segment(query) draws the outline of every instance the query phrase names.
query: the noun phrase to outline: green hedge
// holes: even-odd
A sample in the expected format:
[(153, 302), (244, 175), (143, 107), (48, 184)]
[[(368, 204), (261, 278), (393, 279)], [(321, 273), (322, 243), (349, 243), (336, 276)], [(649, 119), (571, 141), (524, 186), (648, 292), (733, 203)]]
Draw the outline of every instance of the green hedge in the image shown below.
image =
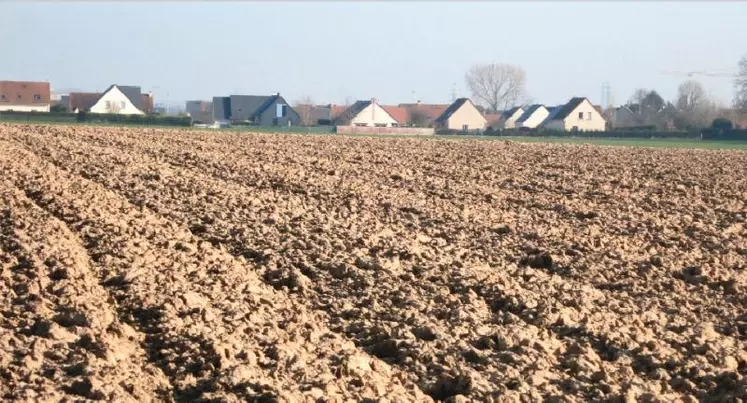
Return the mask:
[(129, 125), (179, 126), (184, 127), (190, 127), (191, 119), (187, 117), (148, 115), (101, 114), (82, 112), (78, 113), (58, 112), (21, 112), (9, 111), (7, 112), (0, 112), (0, 120), (7, 121), (57, 122), (60, 123), (107, 123)]
[(620, 130), (614, 131), (578, 131), (574, 132), (562, 131), (540, 130), (504, 130), (499, 132), (485, 133), (489, 135), (520, 137), (564, 137), (587, 138), (604, 138), (627, 139), (701, 139), (700, 132), (687, 132), (681, 131), (675, 132), (636, 130), (630, 130), (624, 131)]
[(724, 129), (711, 128), (702, 130), (702, 138), (706, 140), (716, 140), (739, 141), (747, 141), (747, 129)]

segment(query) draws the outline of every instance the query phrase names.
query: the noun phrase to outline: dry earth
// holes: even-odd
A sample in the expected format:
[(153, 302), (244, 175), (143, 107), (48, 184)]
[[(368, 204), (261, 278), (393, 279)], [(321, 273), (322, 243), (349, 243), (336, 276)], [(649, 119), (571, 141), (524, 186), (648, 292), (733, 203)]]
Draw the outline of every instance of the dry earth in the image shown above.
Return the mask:
[(123, 401), (171, 400), (264, 401), (533, 401), (537, 400), (746, 401), (747, 389), (747, 152), (599, 147), (573, 145), (360, 138), (62, 126), (0, 125), (0, 396), (4, 400), (101, 399)]

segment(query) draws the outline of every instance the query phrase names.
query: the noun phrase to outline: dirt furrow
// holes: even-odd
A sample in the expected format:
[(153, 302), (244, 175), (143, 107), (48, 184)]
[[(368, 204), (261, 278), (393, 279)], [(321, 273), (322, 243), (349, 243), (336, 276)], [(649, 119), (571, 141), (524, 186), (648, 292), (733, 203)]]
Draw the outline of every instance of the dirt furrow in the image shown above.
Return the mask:
[[(615, 307), (614, 302), (611, 306), (609, 299), (597, 297), (584, 306), (573, 306), (561, 309), (567, 313), (554, 312), (546, 316), (552, 319), (535, 317), (531, 313), (521, 317), (529, 320), (530, 326), (539, 325), (555, 330), (562, 338), (579, 339), (569, 350), (577, 348), (579, 342), (588, 345), (600, 344), (599, 340), (609, 340), (605, 344), (618, 344), (618, 347), (599, 347), (602, 349), (593, 354), (597, 355), (596, 360), (600, 360), (598, 355), (614, 355), (608, 361), (617, 360), (616, 353), (604, 350), (627, 351), (641, 349), (641, 351), (636, 351), (631, 360), (644, 358), (656, 353), (649, 354), (644, 346), (646, 339), (654, 352), (658, 347), (654, 339), (670, 332), (666, 329), (658, 329), (656, 325), (652, 330), (643, 331), (647, 336), (641, 339), (636, 333), (639, 326), (633, 325), (630, 332), (619, 331), (618, 327), (622, 326), (623, 322), (617, 314), (610, 317), (610, 313), (600, 308), (617, 308), (621, 311), (633, 309), (632, 304), (628, 306)], [(569, 384), (561, 379), (558, 383), (564, 388), (574, 391), (581, 389), (586, 389), (587, 396), (598, 397), (593, 394), (599, 389), (609, 391), (613, 389), (598, 385), (599, 381), (615, 375), (606, 375), (622, 371), (617, 380), (630, 378), (632, 384), (636, 384), (643, 388), (643, 392), (666, 393), (667, 387), (663, 389), (646, 390), (648, 383), (637, 376), (650, 377), (656, 377), (661, 375), (656, 373), (657, 364), (640, 365), (636, 362), (627, 362), (623, 359), (612, 366), (605, 371), (601, 366), (589, 367), (586, 371), (593, 371), (584, 375), (589, 385), (577, 384)], [(536, 293), (527, 290), (527, 285), (521, 282), (514, 281), (512, 287), (498, 291), (494, 288), (488, 304), (495, 305), (495, 301), (513, 298), (519, 300), (519, 305), (530, 304), (542, 304)], [(142, 193), (142, 188), (135, 192), (129, 192), (130, 197), (135, 197), (135, 200), (151, 200), (152, 206), (168, 215), (174, 214), (168, 206), (177, 206), (180, 200), (187, 200), (195, 195), (184, 194), (174, 195), (174, 199), (169, 199), (157, 202), (157, 195), (150, 193)], [(576, 284), (567, 284), (567, 281), (560, 281), (556, 278), (550, 285), (551, 290), (557, 289), (569, 295), (568, 300), (581, 300), (584, 295), (588, 296), (593, 293), (600, 294), (600, 291), (587, 286)], [(369, 328), (359, 332), (354, 322), (348, 329), (348, 335), (354, 329), (353, 336), (357, 337), (360, 343), (371, 343), (375, 352), (381, 350), (380, 344), (386, 344), (391, 335), (373, 333)], [(112, 176), (108, 179), (132, 176), (132, 172), (115, 172), (120, 166), (147, 166), (151, 169), (158, 171), (164, 170), (158, 161), (135, 160), (130, 163), (121, 165), (107, 165), (99, 166), (98, 172), (107, 172)], [(722, 364), (717, 359), (725, 355), (734, 356), (734, 341), (727, 340), (721, 351), (717, 351), (709, 357), (711, 367), (719, 368)], [(383, 352), (385, 358), (400, 359), (412, 355), (418, 356), (418, 352), (412, 353), (412, 349), (419, 352), (424, 350), (423, 346), (411, 349), (406, 343), (402, 343), (401, 348), (405, 353)], [(667, 317), (656, 307), (648, 307), (653, 318), (645, 319), (639, 323), (641, 329), (646, 329), (650, 323), (658, 324), (658, 320), (667, 321)], [(568, 322), (568, 317), (583, 318), (586, 323), (583, 334), (578, 331), (570, 331), (567, 329), (577, 330), (570, 325), (574, 322), (556, 324), (556, 322), (561, 315)], [(457, 351), (467, 355), (466, 361), (479, 368), (479, 361), (492, 357), (475, 358), (475, 351), (468, 346), (461, 346)], [(486, 275), (481, 279), (479, 287), (483, 289), (488, 289), (496, 284), (505, 284), (507, 278), (504, 274), (501, 280), (497, 282)], [(666, 347), (687, 345), (685, 336), (671, 335), (664, 338), (670, 345)], [(683, 382), (681, 378), (665, 379), (670, 382), (672, 386), (685, 392), (696, 393), (703, 393), (695, 388), (688, 389), (677, 386)], [(443, 284), (451, 284), (453, 288), (459, 289), (461, 283), (462, 289), (470, 289), (462, 284), (460, 277), (451, 277)], [(679, 353), (671, 357), (676, 359), (674, 364), (669, 364), (672, 370), (684, 365), (689, 360), (681, 360), (683, 356), (677, 357)], [(167, 187), (179, 189), (188, 189), (185, 184), (163, 179), (167, 181)], [(205, 183), (210, 181), (206, 177), (189, 177), (184, 179), (189, 182)], [(226, 191), (235, 197), (242, 193), (242, 189), (227, 187)], [(77, 162), (80, 167), (88, 167), (91, 162), (87, 157)], [(223, 206), (226, 201), (217, 194), (215, 202), (216, 206)], [(504, 378), (503, 382), (518, 388), (514, 380)], [(568, 363), (560, 356), (561, 362), (553, 364), (561, 368)], [(249, 217), (233, 216), (234, 221), (242, 222)], [(553, 310), (558, 311), (557, 307), (551, 305), (542, 308), (546, 311)], [(102, 155), (100, 149), (86, 155)], [(336, 298), (347, 298), (351, 295), (337, 294)], [(691, 354), (686, 347), (682, 347), (685, 355)], [(207, 215), (214, 215), (216, 211), (207, 210)], [(687, 370), (683, 369), (679, 371), (689, 377)], [(214, 185), (216, 188), (229, 186), (225, 184)], [(498, 270), (490, 269), (500, 274), (506, 268)], [(241, 242), (251, 242), (253, 239), (242, 239)], [(721, 340), (723, 336), (715, 334), (716, 339)], [(221, 222), (214, 223), (216, 227), (221, 227)], [(391, 312), (392, 308), (387, 306), (387, 312)], [(234, 228), (230, 231), (237, 231), (241, 228)], [(184, 216), (176, 219), (185, 220)], [(395, 354), (394, 358), (386, 355)], [(398, 298), (390, 295), (385, 297)], [(707, 330), (708, 324), (703, 324)], [(252, 197), (248, 193), (245, 197)], [(232, 207), (232, 211), (238, 211)], [(691, 334), (690, 338), (696, 338)], [(690, 350), (695, 349), (691, 345)], [(550, 341), (549, 346), (554, 342)], [(122, 186), (112, 185), (116, 187)]]
[(385, 396), (396, 399), (412, 400), (425, 399), (413, 385), (403, 386), (399, 375), (382, 362), (357, 351), (354, 345), (327, 332), (312, 315), (260, 282), (249, 267), (206, 243), (197, 241), (185, 230), (146, 211), (141, 211), (97, 185), (87, 180), (69, 176), (24, 151), (3, 142), (0, 164), (35, 202), (92, 240), (86, 246), (90, 254), (111, 272), (105, 284), (116, 290), (118, 302), (137, 327), (148, 335), (145, 341), (152, 361), (170, 378), (176, 400), (191, 400), (197, 398), (280, 398), (288, 402), (338, 396), (358, 399)]
[(97, 273), (79, 239), (61, 222), (40, 209), (4, 177), (0, 184), (1, 217), (0, 239), (3, 255), (3, 305), (13, 307), (3, 313), (0, 319), (0, 344), (5, 353), (0, 358), (0, 363), (4, 376), (0, 377), (3, 393), (2, 398), (8, 400), (53, 400), (86, 398), (122, 401), (152, 401), (162, 399), (168, 389), (168, 381), (160, 370), (147, 362), (146, 354), (140, 346), (144, 337), (118, 318), (116, 304), (106, 290), (99, 283)]

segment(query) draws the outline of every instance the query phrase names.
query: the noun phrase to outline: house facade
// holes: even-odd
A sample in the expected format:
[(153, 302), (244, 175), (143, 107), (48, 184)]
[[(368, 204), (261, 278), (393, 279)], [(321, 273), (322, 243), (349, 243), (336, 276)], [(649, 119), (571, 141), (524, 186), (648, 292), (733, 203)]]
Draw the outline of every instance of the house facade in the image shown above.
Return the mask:
[(501, 115), (501, 119), (496, 123), (497, 129), (516, 129), (516, 121), (524, 114), (525, 110), (521, 107), (515, 107), (505, 111)]
[(227, 97), (214, 97), (212, 102), (213, 114), (213, 120), (220, 122), (230, 122), (236, 124), (245, 124), (263, 126), (297, 126), (301, 124), (301, 119), (299, 115), (287, 102), (283, 97), (278, 94), (268, 96), (231, 95)]
[(548, 118), (543, 125), (546, 129), (564, 131), (604, 131), (606, 128), (606, 121), (602, 115), (586, 97), (574, 97), (566, 104), (557, 108)]
[(399, 126), (399, 122), (392, 116), (378, 103), (376, 99), (366, 101), (361, 100), (356, 102), (333, 119), (333, 125), (338, 126), (377, 127), (395, 127)]
[(526, 111), (515, 121), (515, 128), (527, 128), (532, 129), (536, 128), (546, 120), (550, 114), (550, 111), (543, 105), (535, 104), (528, 107)]
[(482, 112), (467, 98), (460, 98), (448, 107), (435, 121), (436, 128), (441, 129), (457, 131), (480, 131), (485, 130), (487, 123), (486, 119)]
[(68, 111), (74, 112), (87, 111), (92, 113), (113, 114), (142, 115), (153, 113), (154, 109), (154, 99), (152, 94), (143, 94), (139, 86), (128, 86), (112, 85), (102, 93), (92, 93), (72, 92), (68, 95), (67, 106)]
[(12, 81), (0, 81), (0, 111), (39, 112), (49, 112), (51, 103), (50, 83), (46, 82)]

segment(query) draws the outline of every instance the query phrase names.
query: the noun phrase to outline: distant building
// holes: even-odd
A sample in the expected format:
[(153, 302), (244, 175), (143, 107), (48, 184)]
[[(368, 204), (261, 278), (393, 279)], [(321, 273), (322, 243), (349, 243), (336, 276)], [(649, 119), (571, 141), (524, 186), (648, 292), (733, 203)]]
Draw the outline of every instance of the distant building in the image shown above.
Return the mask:
[(378, 103), (375, 98), (370, 100), (359, 100), (335, 117), (332, 122), (334, 126), (381, 127), (395, 127), (400, 125), (399, 121)]
[(69, 94), (69, 103), (68, 110), (72, 112), (87, 111), (94, 113), (128, 114), (141, 115), (153, 113), (154, 109), (154, 102), (152, 94), (143, 94), (140, 87), (134, 86), (126, 86), (112, 85), (102, 93), (87, 93), (73, 92)]
[(548, 117), (550, 113), (548, 109), (543, 105), (539, 104), (535, 104), (528, 107), (524, 112), (515, 122), (515, 128), (529, 128), (531, 129), (536, 128), (545, 121)]
[(552, 112), (542, 124), (546, 129), (565, 131), (604, 131), (606, 128), (606, 120), (596, 107), (585, 97), (574, 97), (567, 104), (557, 107)]
[(505, 111), (501, 114), (501, 118), (497, 126), (498, 129), (515, 129), (517, 120), (524, 114), (525, 110), (521, 107), (515, 107)]
[(419, 103), (409, 103), (399, 104), (398, 106), (405, 109), (408, 114), (408, 126), (427, 127), (433, 127), (435, 124), (435, 120), (450, 106), (447, 104), (426, 104), (418, 102)]
[(50, 110), (51, 99), (50, 86), (49, 82), (6, 81), (0, 81), (0, 111), (49, 112)]
[(435, 121), (436, 128), (440, 129), (458, 131), (481, 131), (485, 130), (487, 124), (487, 120), (481, 111), (474, 104), (469, 98), (459, 98), (444, 111)]
[(277, 94), (269, 96), (261, 96), (231, 95), (227, 97), (214, 97), (212, 102), (213, 112), (213, 120), (219, 122), (241, 123), (262, 126), (296, 126), (300, 125), (300, 116), (287, 102), (282, 96)]
[(208, 101), (187, 101), (185, 107), (186, 112), (191, 118), (193, 123), (212, 123), (215, 121), (213, 115), (213, 106), (212, 102)]

